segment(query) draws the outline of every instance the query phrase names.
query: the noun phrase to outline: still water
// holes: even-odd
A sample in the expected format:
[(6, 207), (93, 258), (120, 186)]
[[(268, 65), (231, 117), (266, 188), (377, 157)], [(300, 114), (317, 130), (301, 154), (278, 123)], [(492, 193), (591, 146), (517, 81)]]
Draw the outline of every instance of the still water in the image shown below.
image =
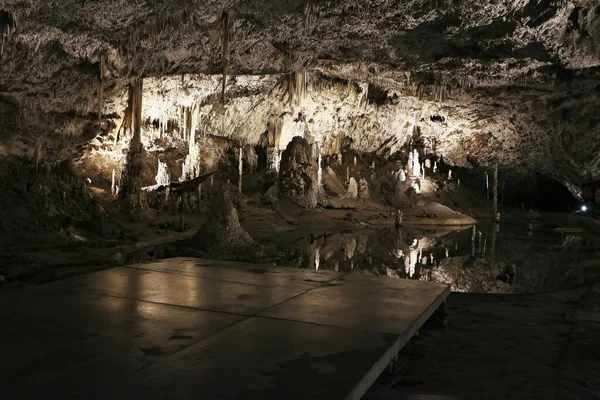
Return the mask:
[(585, 281), (581, 260), (600, 259), (600, 244), (594, 239), (578, 234), (567, 234), (555, 231), (551, 226), (479, 225), (475, 227), (449, 229), (421, 229), (413, 227), (406, 227), (399, 229), (368, 230), (314, 233), (302, 238), (291, 238), (285, 246), (278, 246), (279, 256), (276, 264), (295, 267), (389, 276), (394, 278), (430, 281), (450, 284), (453, 291), (484, 293), (527, 293), (548, 291), (571, 287), (581, 284)]

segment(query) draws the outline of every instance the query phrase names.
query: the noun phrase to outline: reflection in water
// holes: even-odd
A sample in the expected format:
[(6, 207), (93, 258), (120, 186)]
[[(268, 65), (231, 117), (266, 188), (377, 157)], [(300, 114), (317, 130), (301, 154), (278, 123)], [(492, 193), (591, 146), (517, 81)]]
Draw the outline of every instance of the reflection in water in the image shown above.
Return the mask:
[[(524, 230), (508, 226), (504, 230), (495, 225), (488, 227), (470, 227), (452, 231), (426, 230), (408, 227), (378, 231), (368, 231), (331, 233), (318, 236), (311, 235), (286, 248), (278, 264), (296, 267), (347, 272), (358, 272), (375, 275), (386, 275), (400, 278), (432, 281), (450, 284), (455, 291), (479, 292), (503, 292), (508, 293), (533, 292), (568, 286), (579, 283), (582, 276), (581, 269), (575, 261), (578, 252), (572, 250), (576, 243), (571, 239), (566, 246), (564, 237), (549, 230), (538, 230), (530, 237)], [(522, 271), (517, 280), (516, 265)]]

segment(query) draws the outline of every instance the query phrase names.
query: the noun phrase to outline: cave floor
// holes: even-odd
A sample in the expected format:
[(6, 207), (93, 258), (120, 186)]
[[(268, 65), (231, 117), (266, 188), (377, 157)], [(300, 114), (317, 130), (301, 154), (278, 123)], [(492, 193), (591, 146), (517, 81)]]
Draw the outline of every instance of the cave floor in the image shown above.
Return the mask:
[[(448, 327), (442, 330), (423, 330), (400, 352), (397, 372), (392, 376), (382, 375), (365, 398), (373, 400), (408, 398), (415, 394), (447, 396), (454, 399), (596, 399), (600, 398), (600, 305), (600, 283), (590, 284), (580, 288), (541, 294), (516, 295), (489, 295), (453, 293), (449, 298), (447, 308), (450, 315)], [(586, 317), (576, 317), (581, 310), (586, 310)], [(434, 399), (438, 397), (421, 397)]]
[(420, 327), (442, 304), (450, 292), (447, 286), (433, 283), (362, 276), (328, 271), (315, 271), (187, 258), (177, 258), (152, 263), (118, 267), (78, 277), (0, 294), (0, 353), (0, 385), (4, 396), (12, 399), (37, 397), (68, 398), (83, 396), (87, 398), (262, 398), (266, 399), (359, 398)]

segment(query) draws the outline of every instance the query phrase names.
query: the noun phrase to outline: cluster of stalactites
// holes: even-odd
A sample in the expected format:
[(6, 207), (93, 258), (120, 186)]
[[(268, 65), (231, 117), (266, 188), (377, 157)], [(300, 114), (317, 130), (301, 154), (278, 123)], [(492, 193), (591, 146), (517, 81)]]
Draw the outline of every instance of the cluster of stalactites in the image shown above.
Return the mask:
[(287, 75), (286, 84), (287, 82), (286, 92), (288, 96), (288, 101), (290, 106), (297, 105), (301, 105), (303, 101), (306, 96), (308, 83), (308, 73), (305, 68), (302, 72), (293, 72)]

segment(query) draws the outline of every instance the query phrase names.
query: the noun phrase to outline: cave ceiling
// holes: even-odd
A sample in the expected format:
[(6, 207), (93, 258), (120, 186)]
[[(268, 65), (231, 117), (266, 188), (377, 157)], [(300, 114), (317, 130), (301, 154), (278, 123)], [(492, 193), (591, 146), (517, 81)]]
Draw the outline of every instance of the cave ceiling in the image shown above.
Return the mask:
[[(479, 155), (484, 164), (496, 160), (507, 165), (518, 160), (567, 184), (576, 193), (576, 181), (588, 170), (597, 171), (600, 160), (600, 3), (596, 0), (434, 0), (316, 1), (286, 0), (222, 1), (188, 0), (163, 1), (109, 0), (1, 0), (0, 5), (0, 32), (3, 38), (0, 73), (0, 106), (19, 109), (15, 131), (52, 129), (58, 115), (85, 115), (95, 112), (100, 61), (105, 58), (105, 114), (118, 113), (122, 94), (130, 78), (222, 74), (223, 16), (230, 20), (226, 32), (229, 43), (227, 75), (271, 75), (307, 71), (323, 76), (373, 84), (402, 101), (383, 105), (390, 108), (403, 103), (407, 120), (420, 107), (428, 112), (437, 106), (453, 129), (446, 129), (448, 143), (461, 143), (460, 148), (484, 153), (494, 147), (495, 156)], [(228, 90), (248, 96), (233, 78)], [(457, 164), (465, 164), (466, 154), (454, 156)], [(439, 87), (444, 87), (443, 107), (438, 99)], [(382, 119), (382, 123), (395, 122), (394, 118)], [(264, 95), (273, 91), (265, 84)], [(447, 144), (447, 152), (457, 151)]]

